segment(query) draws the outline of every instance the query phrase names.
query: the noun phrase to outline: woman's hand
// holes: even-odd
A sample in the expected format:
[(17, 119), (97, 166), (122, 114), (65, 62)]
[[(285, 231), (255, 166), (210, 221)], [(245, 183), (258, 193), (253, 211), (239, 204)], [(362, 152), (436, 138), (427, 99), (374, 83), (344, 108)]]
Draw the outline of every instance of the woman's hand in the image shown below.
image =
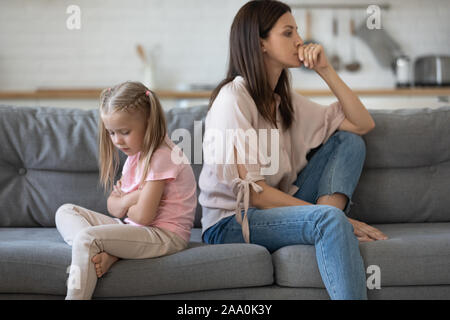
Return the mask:
[(298, 47), (298, 54), (299, 60), (305, 64), (305, 67), (315, 70), (319, 76), (323, 79), (341, 104), (346, 120), (344, 123), (346, 131), (350, 131), (359, 135), (363, 135), (369, 132), (375, 128), (375, 123), (371, 115), (362, 103), (357, 95), (344, 83), (326, 57), (323, 47), (319, 44), (309, 43), (309, 44)]
[(362, 242), (368, 242), (378, 240), (385, 240), (389, 238), (383, 233), (379, 230), (364, 223), (350, 218), (348, 218), (350, 222), (353, 226), (355, 235), (356, 235), (358, 240)]
[(312, 69), (318, 72), (329, 67), (331, 67), (325, 54), (323, 46), (319, 44), (309, 43), (298, 48), (298, 55), (300, 60), (307, 68)]

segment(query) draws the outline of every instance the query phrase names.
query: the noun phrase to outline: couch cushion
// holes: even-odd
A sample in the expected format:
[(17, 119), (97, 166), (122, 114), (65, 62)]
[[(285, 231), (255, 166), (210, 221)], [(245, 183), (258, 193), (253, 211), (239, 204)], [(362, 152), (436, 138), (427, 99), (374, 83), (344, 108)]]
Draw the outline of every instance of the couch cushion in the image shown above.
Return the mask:
[(65, 203), (76, 203), (81, 206), (100, 212), (106, 212), (106, 198), (98, 183), (97, 146), (97, 111), (72, 109), (0, 106), (0, 144), (2, 148), (0, 155), (0, 196), (1, 209), (0, 226), (4, 227), (15, 226), (31, 227), (44, 226), (55, 226), (54, 215), (58, 207)]
[[(106, 214), (106, 196), (98, 185), (97, 146), (97, 110), (66, 109), (60, 108), (0, 106), (0, 144), (2, 148), (0, 155), (0, 201), (2, 211), (15, 213), (0, 215), (0, 227), (53, 227), (55, 210), (64, 203), (73, 203)], [(363, 137), (367, 147), (366, 163), (352, 199), (354, 203), (350, 212), (351, 217), (370, 223), (425, 222), (450, 221), (450, 197), (447, 196), (450, 178), (450, 106), (433, 109), (369, 110), (378, 126), (373, 131)], [(206, 106), (187, 108), (175, 108), (166, 112), (169, 134), (176, 144), (184, 140), (177, 135), (177, 129), (187, 129), (190, 135), (191, 152), (190, 156), (197, 181), (202, 167), (195, 158), (199, 156), (199, 137), (203, 134), (204, 120), (207, 110)], [(200, 227), (201, 205), (196, 211), (195, 226)], [(194, 121), (202, 121), (201, 130), (199, 124)]]
[[(360, 249), (366, 268), (371, 265), (379, 266), (381, 274), (381, 287), (386, 286), (441, 285), (446, 285), (450, 284), (450, 232), (450, 223), (419, 223), (415, 224), (396, 224), (374, 225), (388, 235), (389, 240), (360, 243)], [(272, 254), (275, 272), (275, 280), (277, 284), (290, 287), (311, 287), (324, 288), (318, 268), (316, 259), (314, 246), (308, 245), (296, 245), (282, 248)], [(366, 276), (370, 276), (371, 272)]]
[[(73, 203), (106, 214), (106, 196), (99, 184), (98, 169), (97, 131), (98, 125), (98, 110), (71, 109), (47, 107), (26, 107), (0, 106), (0, 144), (2, 148), (0, 155), (0, 201), (2, 212), (14, 212), (14, 214), (0, 214), (0, 227), (55, 227), (54, 216), (60, 205), (67, 203)], [(207, 106), (187, 108), (175, 108), (166, 112), (169, 138), (176, 129), (187, 129), (191, 138), (192, 150), (197, 150), (201, 157), (201, 139)], [(197, 181), (201, 170), (201, 164), (194, 161), (194, 152), (192, 152), (193, 170)], [(200, 228), (201, 210), (200, 204), (196, 211), (195, 226)], [(127, 157), (120, 152), (122, 165)], [(183, 140), (175, 134), (175, 144)], [(200, 130), (193, 132), (195, 123)], [(198, 138), (194, 138), (194, 132)]]
[(376, 128), (362, 138), (366, 141), (366, 160), (360, 180), (353, 195), (354, 204), (350, 213), (350, 217), (369, 223), (433, 222), (450, 222), (450, 199), (448, 192), (450, 185), (450, 105), (438, 108), (383, 110), (369, 110), (376, 124)]
[[(202, 150), (202, 140), (204, 132), (204, 122), (208, 108), (205, 104), (205, 106), (192, 107), (188, 108), (173, 108), (168, 110), (165, 115), (166, 117), (168, 132), (169, 137), (181, 148), (190, 161), (197, 183), (197, 197), (200, 193), (200, 190), (198, 186), (198, 182), (202, 166), (203, 153)], [(196, 213), (194, 223), (194, 227), (201, 228), (201, 219), (202, 209), (199, 204), (196, 209)]]
[[(109, 297), (142, 296), (217, 289), (262, 286), (273, 284), (273, 269), (271, 256), (267, 250), (261, 246), (244, 244), (208, 245), (197, 242), (191, 242), (188, 249), (178, 253), (160, 258), (136, 260), (120, 260), (113, 265), (108, 274), (98, 281), (94, 297)], [(67, 270), (71, 260), (71, 247), (65, 243), (55, 228), (0, 228), (0, 293), (16, 293), (66, 295)], [(193, 231), (193, 237), (199, 236), (199, 232)]]

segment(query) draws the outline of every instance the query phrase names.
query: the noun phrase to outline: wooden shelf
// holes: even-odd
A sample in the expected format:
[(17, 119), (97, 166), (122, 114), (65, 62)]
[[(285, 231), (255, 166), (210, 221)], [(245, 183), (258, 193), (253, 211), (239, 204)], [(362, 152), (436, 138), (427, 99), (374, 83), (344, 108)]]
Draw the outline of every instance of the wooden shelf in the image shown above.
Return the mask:
[[(409, 88), (387, 89), (355, 89), (352, 91), (359, 96), (450, 96), (450, 88), (426, 87), (416, 87), (414, 88)], [(333, 95), (331, 91), (327, 90), (306, 90), (296, 89), (296, 93), (297, 92), (305, 96), (329, 96)]]
[[(0, 99), (98, 99), (102, 89), (97, 89), (93, 88), (85, 89), (41, 89), (33, 91), (0, 91)], [(388, 89), (354, 89), (353, 91), (359, 96), (450, 96), (450, 87), (443, 88), (435, 87), (418, 87), (416, 88)], [(155, 90), (160, 99), (209, 99), (211, 91), (185, 91), (163, 90)], [(299, 93), (305, 96), (333, 96), (332, 91), (320, 89), (315, 90), (311, 89), (294, 89)]]

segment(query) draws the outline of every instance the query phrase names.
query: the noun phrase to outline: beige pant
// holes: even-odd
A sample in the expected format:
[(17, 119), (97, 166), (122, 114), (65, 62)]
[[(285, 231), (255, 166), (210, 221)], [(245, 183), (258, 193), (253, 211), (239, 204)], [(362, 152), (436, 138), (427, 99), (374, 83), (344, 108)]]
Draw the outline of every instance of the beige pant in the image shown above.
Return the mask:
[(91, 260), (94, 256), (103, 251), (122, 259), (141, 259), (152, 258), (175, 253), (186, 248), (187, 244), (181, 237), (169, 231), (154, 227), (143, 227), (124, 224), (121, 220), (71, 204), (64, 204), (57, 210), (55, 218), (56, 226), (66, 243), (72, 246), (72, 261), (68, 281), (68, 287), (66, 299), (91, 299), (97, 282), (97, 277), (94, 264)]

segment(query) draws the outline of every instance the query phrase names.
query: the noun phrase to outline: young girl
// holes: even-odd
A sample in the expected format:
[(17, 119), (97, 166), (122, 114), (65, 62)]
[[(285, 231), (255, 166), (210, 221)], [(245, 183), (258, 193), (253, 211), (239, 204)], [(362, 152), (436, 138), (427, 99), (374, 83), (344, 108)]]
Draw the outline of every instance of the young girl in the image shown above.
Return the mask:
[[(229, 67), (227, 76), (213, 92), (208, 113), (205, 119), (204, 159), (215, 159), (217, 154), (227, 154), (220, 163), (204, 164), (199, 179), (200, 194), (199, 201), (203, 208), (202, 224), (204, 241), (208, 243), (250, 242), (264, 246), (272, 252), (284, 246), (306, 244), (315, 246), (318, 268), (331, 299), (367, 299), (364, 263), (359, 251), (358, 241), (372, 241), (386, 239), (385, 235), (377, 229), (345, 216), (349, 211), (351, 198), (362, 171), (365, 155), (364, 141), (360, 136), (375, 128), (373, 119), (357, 97), (343, 82), (328, 61), (322, 46), (314, 43), (304, 44), (297, 31), (297, 25), (288, 5), (277, 1), (250, 1), (239, 10), (231, 26), (230, 37)], [(328, 85), (339, 101), (329, 106), (320, 106), (291, 90), (288, 68), (298, 68), (302, 66), (316, 71)], [(264, 166), (268, 163), (264, 156), (257, 161), (246, 151), (260, 148), (273, 129), (279, 133), (277, 141), (266, 144), (269, 150), (259, 150), (262, 155), (271, 155), (275, 162), (276, 172), (267, 175)], [(218, 143), (208, 139), (208, 132), (229, 132), (251, 132), (260, 141), (248, 142), (245, 136), (236, 134), (236, 140)], [(234, 145), (234, 149), (218, 150), (218, 146)], [(224, 160), (233, 158), (238, 161), (230, 163)]]
[[(196, 182), (189, 162), (181, 150), (168, 138), (164, 114), (156, 95), (139, 82), (126, 82), (102, 91), (101, 97), (99, 128), (99, 153), (100, 179), (103, 186), (111, 192), (107, 202), (108, 211), (114, 218), (71, 204), (65, 204), (58, 209), (55, 217), (57, 229), (68, 244), (72, 246), (72, 262), (66, 299), (90, 299), (95, 289), (97, 278), (105, 274), (117, 259), (146, 259), (175, 253), (186, 248), (193, 224), (196, 205)], [(114, 186), (114, 180), (119, 160), (117, 148), (128, 156), (123, 168), (121, 178)]]

